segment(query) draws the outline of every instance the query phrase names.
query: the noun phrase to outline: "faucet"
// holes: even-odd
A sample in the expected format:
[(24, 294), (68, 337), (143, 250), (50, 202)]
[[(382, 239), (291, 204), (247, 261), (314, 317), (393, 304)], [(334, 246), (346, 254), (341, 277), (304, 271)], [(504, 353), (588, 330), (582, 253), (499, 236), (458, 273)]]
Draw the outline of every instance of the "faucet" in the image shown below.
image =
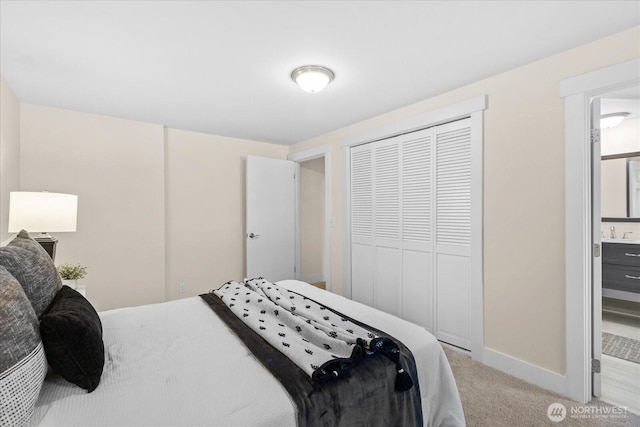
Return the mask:
[(615, 227), (616, 226), (611, 226), (610, 229), (611, 233), (610, 234), (610, 238), (614, 239), (616, 238)]
[(622, 239), (627, 239), (627, 235), (632, 234), (632, 232), (628, 231), (626, 232), (624, 232), (623, 235)]

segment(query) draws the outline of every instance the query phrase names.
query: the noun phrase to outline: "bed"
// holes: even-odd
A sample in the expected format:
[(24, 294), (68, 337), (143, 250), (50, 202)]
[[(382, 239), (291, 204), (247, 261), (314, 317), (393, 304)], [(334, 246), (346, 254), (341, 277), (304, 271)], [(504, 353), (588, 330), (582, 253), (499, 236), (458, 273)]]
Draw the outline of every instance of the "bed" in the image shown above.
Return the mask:
[[(27, 426), (196, 426), (297, 426), (296, 408), (284, 387), (256, 358), (243, 343), (199, 296), (164, 303), (112, 310), (98, 313), (102, 325), (105, 361), (99, 384), (91, 393), (51, 372), (45, 377)], [(422, 328), (395, 317), (299, 281), (287, 280), (277, 284), (390, 334), (409, 348), (415, 358), (424, 426), (465, 426), (464, 415), (454, 379), (442, 348), (434, 337)]]

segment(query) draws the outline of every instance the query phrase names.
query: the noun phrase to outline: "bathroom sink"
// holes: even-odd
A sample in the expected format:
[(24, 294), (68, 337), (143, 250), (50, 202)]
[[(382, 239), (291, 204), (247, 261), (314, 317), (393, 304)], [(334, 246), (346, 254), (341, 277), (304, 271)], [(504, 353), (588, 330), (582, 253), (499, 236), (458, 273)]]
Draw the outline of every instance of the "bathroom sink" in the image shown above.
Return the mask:
[(635, 239), (609, 238), (603, 238), (600, 240), (604, 243), (613, 243), (632, 244), (640, 244), (640, 239)]

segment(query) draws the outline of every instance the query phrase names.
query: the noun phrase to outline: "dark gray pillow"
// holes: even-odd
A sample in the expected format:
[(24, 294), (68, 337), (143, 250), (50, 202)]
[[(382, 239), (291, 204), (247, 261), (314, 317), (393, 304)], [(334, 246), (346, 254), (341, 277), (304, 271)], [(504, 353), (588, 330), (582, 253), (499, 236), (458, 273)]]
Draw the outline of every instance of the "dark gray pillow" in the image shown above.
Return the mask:
[(46, 312), (42, 315), (40, 323), (40, 331), (47, 359), (52, 369), (65, 379), (91, 392), (98, 386), (103, 370), (105, 360), (101, 320), (93, 307), (81, 294), (67, 286), (63, 286), (57, 294)]
[(22, 286), (37, 315), (38, 319), (49, 305), (62, 285), (61, 279), (51, 258), (42, 246), (30, 237), (26, 231), (22, 230), (6, 247), (0, 247), (0, 266), (5, 267), (8, 272), (15, 277)]
[(0, 266), (0, 425), (23, 425), (27, 423), (32, 414), (47, 371), (47, 365), (44, 351), (38, 330), (38, 321), (33, 308), (20, 284), (5, 268)]

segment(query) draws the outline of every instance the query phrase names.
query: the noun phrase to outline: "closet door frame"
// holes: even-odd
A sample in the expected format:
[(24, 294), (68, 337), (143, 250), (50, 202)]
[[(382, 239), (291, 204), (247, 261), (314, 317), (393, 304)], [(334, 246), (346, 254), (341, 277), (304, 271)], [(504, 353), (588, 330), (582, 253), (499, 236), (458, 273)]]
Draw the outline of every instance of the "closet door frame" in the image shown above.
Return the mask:
[(343, 295), (351, 299), (351, 147), (373, 142), (470, 117), (471, 125), (471, 153), (472, 157), (471, 172), (472, 176), (471, 189), (472, 194), (471, 217), (471, 276), (469, 317), (470, 323), (471, 357), (481, 362), (484, 344), (483, 252), (483, 115), (487, 105), (487, 95), (481, 95), (464, 101), (420, 114), (394, 123), (355, 134), (344, 139), (341, 144), (342, 170), (343, 183), (342, 188), (342, 238), (343, 260)]

